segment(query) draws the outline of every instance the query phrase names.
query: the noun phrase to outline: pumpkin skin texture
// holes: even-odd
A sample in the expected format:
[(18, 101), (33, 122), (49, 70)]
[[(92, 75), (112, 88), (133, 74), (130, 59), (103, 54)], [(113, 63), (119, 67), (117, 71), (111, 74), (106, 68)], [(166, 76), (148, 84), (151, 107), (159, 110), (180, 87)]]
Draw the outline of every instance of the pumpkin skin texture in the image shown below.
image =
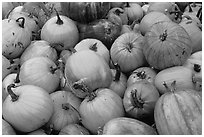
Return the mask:
[(156, 126), (158, 133), (162, 135), (164, 134), (167, 135), (201, 135), (202, 133), (202, 101), (201, 97), (198, 92), (192, 90), (186, 89), (188, 90), (181, 90), (174, 92), (169, 92), (161, 96), (157, 102), (155, 107), (154, 114)]
[(129, 77), (128, 78), (127, 83), (127, 87), (128, 87), (133, 84), (137, 82), (144, 81), (146, 81), (152, 84), (154, 84), (154, 81), (157, 73), (156, 72), (156, 71), (149, 67), (141, 67), (133, 71)]
[(70, 124), (66, 126), (59, 132), (59, 135), (90, 135), (89, 131), (85, 128), (82, 126), (78, 124)]
[(31, 30), (30, 30), (26, 27), (24, 27), (25, 19), (26, 18), (21, 17), (16, 20), (10, 19), (6, 19), (2, 20), (2, 54), (9, 59), (13, 59), (18, 57), (22, 54), (26, 47), (30, 44), (32, 37), (32, 35)]
[(2, 120), (2, 135), (16, 135), (16, 133), (13, 128), (8, 122), (3, 119)]
[(152, 25), (158, 22), (163, 21), (171, 21), (171, 19), (166, 15), (160, 12), (152, 11), (154, 12), (151, 12), (145, 15), (142, 19), (140, 23), (140, 31), (142, 35), (145, 35), (146, 32), (148, 32)]
[(9, 68), (11, 64), (9, 60), (3, 55), (2, 56), (2, 81), (11, 71), (12, 70), (7, 68)]
[(130, 118), (124, 117), (118, 117), (120, 118), (115, 118), (106, 123), (104, 127), (103, 128), (103, 135), (157, 135), (156, 131), (153, 128), (146, 124), (138, 120)]
[(75, 21), (82, 23), (89, 23), (98, 19), (104, 18), (106, 14), (107, 14), (111, 7), (110, 8), (111, 4), (110, 2), (61, 2), (61, 6), (63, 15), (64, 15), (74, 20)]
[(20, 73), (19, 78), (22, 85), (28, 85), (26, 84), (35, 85), (41, 87), (47, 91), (49, 93), (51, 93), (55, 91), (55, 90), (59, 85), (60, 77), (59, 79), (58, 71), (55, 70), (57, 67), (55, 63), (48, 58), (46, 57), (34, 57), (36, 58), (32, 58), (23, 63), (20, 69)]
[(68, 124), (79, 123), (79, 113), (78, 113), (81, 100), (72, 93), (73, 92), (67, 91), (57, 91), (55, 92), (50, 94), (52, 100), (54, 105), (54, 110), (53, 114), (50, 119), (46, 125), (49, 127), (52, 125), (54, 130), (60, 131), (63, 128)]
[(202, 61), (202, 51), (198, 51), (194, 53), (190, 56), (190, 59), (194, 59)]
[[(53, 104), (51, 99), (48, 93), (43, 89), (39, 87), (31, 85), (26, 85), (12, 88), (13, 86), (14, 85), (10, 85), (10, 90), (14, 90), (13, 91), (14, 94), (8, 93), (10, 94), (5, 100), (3, 104), (2, 110), (4, 119), (10, 123), (16, 130), (23, 132), (30, 132), (35, 130), (39, 128), (47, 122), (51, 116), (53, 112)], [(12, 96), (15, 94), (17, 96)]]
[(123, 103), (126, 113), (131, 117), (138, 119), (145, 118), (153, 116), (154, 112), (154, 109), (156, 102), (159, 98), (159, 93), (154, 85), (153, 85), (148, 82), (139, 82), (133, 84), (126, 89), (123, 99)]
[(95, 52), (104, 58), (104, 59), (109, 65), (110, 58), (109, 51), (105, 45), (99, 40), (95, 39), (87, 38), (88, 39), (84, 39), (77, 44), (74, 48), (76, 51), (85, 50), (91, 50)]
[(99, 55), (93, 51), (89, 50), (81, 50), (83, 51), (76, 52), (71, 55), (68, 59), (65, 65), (65, 77), (67, 81), (67, 83), (71, 89), (73, 93), (77, 96), (81, 98), (84, 98), (87, 94), (87, 92), (85, 92), (79, 88), (76, 88), (75, 85), (80, 85), (80, 84), (88, 88), (88, 92), (91, 92), (98, 88), (109, 87), (111, 83), (112, 79), (111, 71), (108, 65), (104, 59)]
[(22, 54), (20, 58), (20, 63), (21, 65), (26, 61), (29, 59), (36, 57), (47, 57), (53, 61), (54, 63), (57, 59), (57, 51), (53, 48), (51, 46), (49, 43), (49, 42), (42, 40), (38, 40), (36, 41), (32, 41), (31, 43), (25, 50)]
[(79, 34), (78, 29), (74, 22), (69, 18), (65, 16), (56, 14), (58, 15), (49, 19), (43, 26), (41, 32), (41, 39), (46, 41), (54, 45), (55, 44), (57, 45), (53, 47), (57, 49), (55, 50), (61, 51), (65, 49), (73, 48), (77, 43), (79, 39)]
[(92, 134), (97, 134), (98, 129), (102, 128), (105, 124), (105, 123), (114, 118), (124, 116), (124, 110), (122, 102), (122, 100), (119, 95), (118, 95), (114, 92), (112, 90), (105, 88), (107, 89), (98, 89), (91, 95), (86, 97), (82, 102), (80, 106), (79, 111), (82, 121), (82, 123), (86, 129), (87, 128)]
[(142, 35), (138, 33), (133, 33), (133, 32), (131, 33), (127, 33), (123, 34), (116, 39), (113, 44), (110, 51), (111, 57), (111, 59), (121, 67), (121, 71), (124, 72), (130, 72), (143, 65), (146, 63), (144, 55), (142, 50), (144, 45), (144, 39)]
[(183, 21), (178, 25), (181, 25), (186, 31), (189, 35), (192, 42), (192, 53), (195, 53), (197, 51), (201, 51), (202, 49), (202, 31), (195, 25), (197, 24), (194, 24), (192, 20), (186, 20), (188, 21)]
[(192, 47), (191, 45), (192, 43), (188, 34), (183, 27), (173, 22), (157, 22), (159, 23), (155, 23), (151, 28), (150, 31), (145, 34), (145, 43), (143, 47), (143, 51), (146, 59), (150, 66), (154, 67), (155, 69), (162, 70), (166, 68), (172, 67), (175, 66), (179, 66), (183, 65), (186, 60), (190, 57), (192, 51)]
[(159, 94), (163, 94), (170, 91), (165, 87), (164, 82), (165, 82), (168, 87), (170, 86), (173, 81), (176, 81), (176, 89), (194, 89), (196, 88), (195, 84), (192, 79), (193, 75), (193, 71), (190, 69), (186, 67), (182, 66), (176, 66), (174, 67), (168, 68), (161, 71), (156, 75), (155, 80), (155, 85), (158, 90), (161, 93)]

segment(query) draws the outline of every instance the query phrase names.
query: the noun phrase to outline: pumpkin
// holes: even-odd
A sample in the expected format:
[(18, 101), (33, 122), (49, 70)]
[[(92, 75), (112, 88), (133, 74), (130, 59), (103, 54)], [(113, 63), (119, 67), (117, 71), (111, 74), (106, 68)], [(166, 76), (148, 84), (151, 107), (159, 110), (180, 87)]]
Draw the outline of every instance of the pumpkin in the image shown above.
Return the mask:
[(163, 94), (169, 91), (167, 87), (169, 87), (173, 81), (176, 81), (176, 88), (179, 89), (195, 89), (196, 87), (196, 83), (192, 80), (193, 76), (193, 71), (190, 69), (186, 67), (182, 66), (177, 66), (169, 68), (168, 68), (161, 71), (156, 75), (155, 80), (155, 85), (158, 90), (161, 93), (159, 94)]
[(143, 49), (144, 55), (146, 59), (150, 66), (154, 67), (155, 69), (162, 70), (166, 68), (175, 66), (179, 66), (183, 65), (186, 60), (190, 57), (192, 50), (191, 41), (189, 36), (185, 29), (179, 25), (173, 22), (159, 22), (154, 24), (151, 28), (145, 35), (145, 43), (143, 47)]
[(190, 60), (191, 59), (201, 60), (202, 62), (202, 51), (198, 51), (194, 53), (190, 56)]
[(11, 72), (11, 68), (10, 70), (9, 68), (11, 64), (9, 60), (3, 55), (2, 56), (2, 80)]
[(152, 12), (151, 12), (145, 15), (142, 19), (140, 23), (140, 28), (139, 26), (142, 35), (146, 35), (144, 34), (149, 31), (152, 25), (158, 22), (163, 21), (171, 21), (171, 19), (166, 15), (163, 13), (154, 11)]
[(77, 27), (73, 21), (69, 18), (65, 16), (61, 15), (60, 16), (57, 12), (57, 16), (55, 16), (49, 19), (43, 26), (41, 32), (41, 39), (47, 41), (52, 44), (56, 46), (53, 47), (55, 48), (59, 51), (61, 51), (65, 49), (73, 48), (78, 42), (79, 38), (79, 35)]
[(112, 79), (111, 71), (108, 65), (104, 59), (99, 55), (93, 51), (89, 50), (81, 50), (83, 51), (76, 52), (71, 55), (66, 62), (64, 71), (66, 80), (67, 80), (67, 83), (72, 90), (78, 97), (83, 98), (87, 95), (87, 93), (80, 89), (88, 89), (89, 92), (91, 92), (98, 88), (109, 87), (111, 83)]
[(89, 23), (98, 19), (100, 19), (104, 18), (110, 9), (111, 3), (109, 2), (61, 2), (61, 6), (63, 15), (64, 15), (70, 18), (75, 21), (82, 23)]
[(60, 81), (58, 73), (58, 68), (54, 62), (48, 58), (46, 57), (36, 57), (32, 58), (23, 63), (20, 69), (20, 71), (19, 78), (22, 85), (28, 85), (26, 84), (35, 85), (41, 87), (47, 91), (49, 93), (51, 93), (55, 91), (55, 90), (59, 85), (59, 81)]
[(26, 135), (47, 135), (43, 129), (38, 129), (36, 130), (31, 132)]
[(129, 33), (133, 31), (130, 25), (122, 25), (122, 28), (120, 34), (121, 35), (125, 33)]
[(132, 72), (128, 78), (127, 83), (127, 87), (128, 87), (133, 84), (141, 81), (146, 81), (152, 84), (154, 84), (155, 77), (157, 73), (156, 72), (156, 71), (149, 67), (141, 67), (139, 68), (138, 68)]
[(144, 55), (142, 49), (144, 45), (144, 39), (142, 35), (138, 33), (133, 33), (133, 32), (131, 33), (127, 33), (123, 34), (116, 39), (113, 44), (110, 50), (111, 59), (121, 67), (121, 71), (124, 72), (130, 72), (141, 66), (142, 66), (146, 63)]
[(88, 24), (79, 24), (78, 27), (80, 35), (80, 40), (87, 38), (92, 38), (100, 40), (109, 50), (111, 47), (111, 46), (115, 40), (120, 34), (121, 29), (121, 25), (116, 24), (112, 22), (107, 19), (100, 19), (98, 20), (97, 20)]
[(54, 130), (60, 131), (63, 128), (68, 124), (79, 123), (79, 108), (81, 101), (80, 99), (75, 96), (72, 92), (68, 91), (57, 91), (55, 92), (50, 94), (52, 100), (54, 104), (54, 110), (53, 114), (50, 119), (47, 123), (46, 126), (48, 126), (48, 127), (52, 125)]
[(104, 59), (108, 64), (110, 60), (110, 58), (109, 51), (105, 45), (99, 40), (90, 38), (86, 38), (88, 39), (84, 39), (77, 44), (76, 45), (74, 48), (76, 51), (87, 50), (91, 50), (95, 52), (104, 58)]
[(178, 90), (177, 88), (178, 91), (171, 90), (173, 91), (164, 94), (160, 97), (156, 104), (154, 112), (155, 121), (157, 130), (160, 135), (201, 135), (202, 133), (202, 101), (201, 97), (198, 92), (188, 89)]
[(109, 85), (109, 89), (110, 89), (116, 93), (122, 98), (123, 98), (125, 91), (127, 87), (127, 77), (122, 73), (119, 65), (118, 64), (114, 64), (115, 68), (116, 69), (111, 69), (111, 71), (113, 79), (110, 86)]
[(61, 58), (64, 64), (65, 64), (68, 58), (72, 55), (72, 51), (68, 49), (69, 50), (62, 50), (60, 53), (59, 58)]
[(126, 7), (124, 7), (124, 9), (127, 15), (129, 20), (129, 24), (133, 23), (132, 22), (136, 20), (139, 21), (143, 18), (143, 14), (144, 16), (143, 10), (139, 4), (135, 3), (129, 4), (129, 3), (128, 1)]
[(186, 20), (188, 21), (183, 21), (178, 25), (181, 25), (186, 31), (189, 35), (192, 42), (192, 53), (195, 53), (197, 51), (201, 51), (202, 49), (202, 31), (198, 28), (196, 24), (194, 24), (192, 20)]
[(39, 87), (31, 85), (27, 85), (15, 87), (15, 86), (16, 85), (12, 84), (7, 87), (7, 88), (9, 95), (5, 100), (3, 104), (2, 111), (4, 119), (10, 123), (16, 130), (23, 132), (30, 132), (35, 130), (39, 128), (46, 123), (47, 123), (53, 112), (53, 104), (51, 99), (48, 93), (43, 89)]
[(150, 5), (149, 4), (145, 4), (142, 6), (140, 7), (143, 9), (144, 17), (147, 13), (148, 9)]
[(103, 128), (102, 134), (105, 135), (157, 135), (156, 131), (150, 126), (138, 120), (131, 118), (123, 117), (120, 117), (112, 119), (105, 124)]
[(25, 24), (25, 18), (23, 17), (21, 17), (15, 20), (11, 19), (6, 19), (2, 20), (2, 54), (9, 59), (13, 59), (18, 57), (22, 54), (26, 47), (30, 44), (32, 36), (31, 30), (24, 26)]
[(154, 85), (146, 81), (147, 82), (138, 82), (133, 84), (126, 89), (123, 99), (123, 103), (126, 113), (131, 117), (138, 119), (145, 118), (153, 116), (155, 104), (159, 98), (159, 93)]
[(128, 24), (128, 18), (127, 14), (124, 9), (117, 7), (110, 9), (108, 13), (106, 18), (109, 18), (107, 19), (114, 23), (119, 25), (123, 25)]
[(12, 126), (6, 121), (3, 119), (2, 120), (2, 135), (16, 135), (16, 133)]
[(59, 135), (90, 135), (89, 131), (85, 128), (82, 126), (78, 124), (70, 124), (66, 126), (59, 132)]
[(122, 102), (122, 100), (118, 94), (111, 90), (106, 88), (102, 88), (98, 89), (94, 92), (90, 93), (82, 102), (80, 105), (79, 110), (79, 111), (81, 118), (82, 121), (81, 121), (85, 128), (86, 128), (93, 134), (97, 134), (98, 129), (102, 128), (105, 124), (105, 123), (114, 118), (120, 117), (124, 116), (124, 110)]
[(52, 45), (48, 42), (43, 40), (38, 40), (36, 41), (32, 41), (31, 43), (25, 50), (22, 54), (20, 58), (20, 61), (21, 65), (26, 61), (32, 58), (37, 57), (47, 57), (53, 61), (54, 62), (56, 61), (58, 57), (57, 55), (57, 51), (53, 48), (52, 49)]

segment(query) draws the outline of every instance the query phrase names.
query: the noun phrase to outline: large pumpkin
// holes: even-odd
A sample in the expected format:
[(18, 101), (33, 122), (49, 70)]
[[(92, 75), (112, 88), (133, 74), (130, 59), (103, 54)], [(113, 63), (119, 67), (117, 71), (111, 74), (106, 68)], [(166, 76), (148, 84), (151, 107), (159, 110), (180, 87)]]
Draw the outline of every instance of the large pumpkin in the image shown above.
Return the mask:
[(111, 57), (114, 63), (119, 63), (117, 64), (121, 67), (121, 71), (124, 72), (130, 72), (143, 65), (146, 63), (144, 55), (142, 50), (144, 45), (144, 40), (143, 36), (139, 33), (135, 33), (131, 32), (132, 33), (125, 33), (118, 37), (114, 42), (112, 46), (110, 51)]
[(159, 70), (174, 66), (183, 65), (186, 60), (190, 57), (192, 50), (192, 43), (188, 34), (183, 27), (173, 22), (159, 22), (154, 24), (151, 28), (145, 35), (145, 43), (143, 47), (143, 51), (146, 59), (150, 66), (151, 66)]
[(185, 89), (187, 90), (180, 90), (175, 92), (173, 91), (167, 93), (161, 96), (157, 102), (155, 108), (154, 114), (156, 126), (157, 130), (159, 134), (174, 135), (201, 135), (202, 133), (202, 100), (200, 95), (196, 91)]
[(111, 3), (109, 2), (61, 2), (61, 6), (63, 15), (67, 16), (75, 21), (83, 23), (88, 23), (94, 21), (94, 20), (104, 18), (110, 9), (111, 7)]
[(16, 88), (14, 84), (10, 84), (7, 88), (9, 95), (5, 100), (3, 104), (2, 110), (4, 119), (10, 123), (16, 130), (23, 132), (30, 132), (35, 130), (39, 128), (46, 123), (47, 123), (51, 116), (53, 112), (53, 103), (48, 93), (43, 89), (39, 87), (31, 85), (26, 85), (17, 87)]
[[(83, 98), (88, 94), (86, 93), (91, 92), (98, 88), (109, 87), (111, 83), (112, 79), (112, 76), (111, 71), (106, 61), (99, 55), (93, 51), (89, 50), (84, 50), (73, 53), (68, 59), (67, 59), (65, 67), (65, 76), (68, 84), (72, 90), (78, 97)], [(88, 91), (86, 92), (84, 91), (84, 90)]]

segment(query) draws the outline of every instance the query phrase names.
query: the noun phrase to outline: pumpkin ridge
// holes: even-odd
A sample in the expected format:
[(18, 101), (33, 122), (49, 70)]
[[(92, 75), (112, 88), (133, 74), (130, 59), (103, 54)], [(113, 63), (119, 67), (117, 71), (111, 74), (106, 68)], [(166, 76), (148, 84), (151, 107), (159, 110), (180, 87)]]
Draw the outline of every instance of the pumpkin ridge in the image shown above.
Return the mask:
[(198, 111), (199, 109), (199, 113), (202, 113), (202, 108), (200, 109), (200, 108), (198, 104), (197, 105), (197, 101), (195, 101), (195, 97), (194, 99), (191, 95), (190, 98), (196, 103), (196, 107), (199, 108)]
[[(178, 47), (183, 49), (183, 47), (182, 47), (178, 44), (175, 42), (179, 39), (173, 39), (172, 37), (171, 41), (169, 38), (168, 42), (170, 42), (174, 44)], [(188, 47), (192, 47), (191, 46), (187, 43), (182, 42), (184, 41), (178, 41), (181, 42), (183, 44), (189, 45)]]

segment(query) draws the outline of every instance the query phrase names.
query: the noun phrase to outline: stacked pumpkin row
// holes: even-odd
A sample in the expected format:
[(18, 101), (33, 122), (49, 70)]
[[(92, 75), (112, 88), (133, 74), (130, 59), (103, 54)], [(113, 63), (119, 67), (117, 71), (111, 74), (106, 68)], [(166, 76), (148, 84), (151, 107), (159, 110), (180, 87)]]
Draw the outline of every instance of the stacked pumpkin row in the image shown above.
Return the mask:
[(187, 9), (200, 7), (195, 3), (182, 3), (190, 5), (182, 10), (182, 5), (169, 2), (157, 3), (104, 3), (96, 2), (88, 3), (84, 2), (74, 3), (40, 3), (28, 2), (13, 8), (2, 21), (2, 72), (3, 134), (109, 134), (202, 134), (202, 105), (201, 101), (202, 81), (202, 35), (199, 9), (196, 13)]

